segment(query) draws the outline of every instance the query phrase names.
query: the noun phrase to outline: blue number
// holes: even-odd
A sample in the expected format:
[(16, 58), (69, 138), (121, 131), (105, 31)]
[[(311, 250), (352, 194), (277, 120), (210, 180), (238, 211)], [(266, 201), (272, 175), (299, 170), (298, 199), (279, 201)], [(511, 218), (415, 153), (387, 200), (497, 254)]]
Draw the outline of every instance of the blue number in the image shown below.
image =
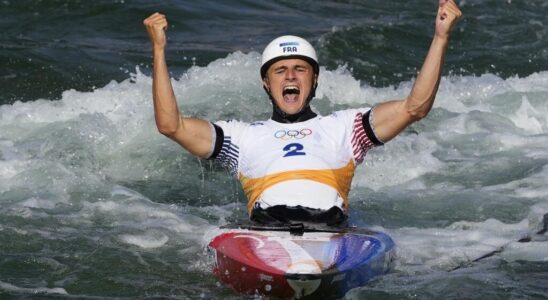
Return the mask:
[(297, 156), (302, 155), (306, 155), (306, 153), (302, 151), (304, 148), (305, 147), (301, 144), (297, 143), (293, 143), (286, 145), (282, 150), (287, 152), (283, 157)]

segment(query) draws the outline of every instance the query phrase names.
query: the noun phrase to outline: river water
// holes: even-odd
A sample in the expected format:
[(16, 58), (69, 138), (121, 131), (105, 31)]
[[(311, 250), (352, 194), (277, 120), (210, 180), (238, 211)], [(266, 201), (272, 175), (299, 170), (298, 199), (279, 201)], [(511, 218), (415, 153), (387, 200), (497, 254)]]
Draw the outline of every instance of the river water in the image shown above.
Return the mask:
[[(246, 121), (269, 118), (271, 107), (259, 81), (260, 52), (267, 42), (281, 34), (298, 34), (310, 40), (317, 48), (322, 66), (314, 109), (324, 115), (339, 109), (361, 107), (407, 96), (431, 40), (437, 1), (165, 1), (158, 5), (148, 1), (8, 1), (1, 1), (0, 86), (0, 299), (198, 299), (242, 299), (211, 276), (212, 262), (204, 247), (218, 225), (246, 218), (245, 199), (238, 182), (218, 165), (193, 158), (155, 129), (151, 99), (150, 46), (141, 21), (149, 14), (158, 10), (169, 16), (168, 62), (181, 109), (187, 114), (211, 120), (239, 119)], [(544, 0), (460, 0), (464, 16), (453, 34), (437, 99), (429, 116), (382, 147), (372, 150), (357, 171), (350, 196), (350, 223), (388, 232), (398, 245), (395, 270), (361, 288), (350, 291), (345, 298), (420, 299), (548, 299), (548, 238), (534, 233), (541, 229), (542, 216), (548, 212), (548, 3)], [(474, 259), (501, 248), (500, 253), (473, 263)], [(531, 242), (515, 242), (528, 235)]]

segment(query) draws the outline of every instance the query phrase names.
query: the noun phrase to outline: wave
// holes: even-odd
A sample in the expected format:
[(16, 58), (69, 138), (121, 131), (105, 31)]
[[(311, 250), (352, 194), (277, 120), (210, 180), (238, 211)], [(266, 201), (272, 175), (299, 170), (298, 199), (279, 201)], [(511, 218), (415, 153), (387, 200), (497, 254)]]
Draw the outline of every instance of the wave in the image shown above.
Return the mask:
[[(194, 158), (157, 132), (154, 123), (151, 95), (151, 78), (137, 70), (122, 82), (112, 82), (91, 92), (65, 91), (59, 101), (42, 99), (0, 106), (0, 201), (4, 207), (0, 212), (3, 217), (17, 215), (32, 219), (52, 214), (73, 220), (72, 226), (91, 226), (99, 215), (108, 224), (132, 224), (133, 230), (119, 232), (119, 241), (146, 249), (162, 248), (170, 244), (174, 235), (189, 233), (201, 226), (211, 226), (228, 220), (245, 218), (244, 198), (236, 182), (217, 166)], [(417, 228), (413, 238), (433, 239), (441, 224), (448, 235), (459, 235), (457, 227), (478, 225), (482, 235), (486, 235), (501, 222), (514, 223), (512, 233), (534, 225), (525, 221), (536, 207), (545, 207), (548, 194), (545, 183), (548, 178), (548, 155), (545, 150), (548, 139), (548, 72), (544, 71), (523, 78), (515, 77), (504, 79), (490, 73), (479, 76), (451, 76), (443, 78), (434, 108), (428, 118), (416, 124), (385, 146), (371, 151), (355, 176), (351, 195), (352, 217), (358, 223), (382, 225), (393, 233), (404, 248), (417, 247), (416, 242), (407, 241), (410, 226)], [(194, 66), (173, 82), (182, 113), (212, 120), (238, 118), (246, 121), (269, 118), (271, 106), (261, 87), (259, 76), (259, 54), (235, 52), (204, 67)], [(411, 89), (413, 81), (405, 81), (395, 86), (377, 88), (355, 79), (345, 66), (330, 70), (322, 68), (314, 108), (323, 114), (339, 109), (372, 105), (390, 99), (404, 99)], [(434, 245), (426, 255), (437, 265), (437, 253), (444, 249)], [(406, 250), (411, 256), (404, 264), (412, 264), (423, 255)], [(160, 231), (150, 230), (149, 226), (132, 223), (134, 219), (159, 227)], [(495, 235), (503, 242), (514, 238), (501, 231)], [(478, 238), (472, 233), (467, 241), (456, 242), (461, 248)], [(197, 243), (198, 237), (193, 235), (189, 243)], [(151, 208), (160, 215), (150, 215)]]

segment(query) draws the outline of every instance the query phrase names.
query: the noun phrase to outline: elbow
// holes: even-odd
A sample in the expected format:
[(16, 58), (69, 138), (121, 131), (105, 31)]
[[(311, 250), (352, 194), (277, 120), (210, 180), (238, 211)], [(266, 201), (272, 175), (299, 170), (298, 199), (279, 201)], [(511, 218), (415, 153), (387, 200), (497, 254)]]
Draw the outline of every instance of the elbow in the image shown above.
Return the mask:
[(413, 122), (416, 122), (424, 118), (428, 115), (428, 111), (424, 110), (409, 110), (407, 111), (410, 117)]
[(163, 135), (169, 138), (171, 138), (175, 135), (175, 131), (169, 130), (160, 129), (157, 131)]
[(426, 117), (430, 111), (431, 110), (434, 99), (430, 99), (427, 101), (423, 101), (419, 102), (422, 104), (415, 105), (408, 103), (411, 101), (408, 101), (407, 110), (406, 108), (407, 113), (412, 121), (413, 122), (419, 121), (420, 120)]
[(178, 129), (176, 126), (157, 125), (158, 132), (165, 136), (170, 138), (174, 136), (175, 136), (176, 133)]
[(156, 126), (158, 131), (163, 135), (170, 138), (173, 138), (182, 127), (183, 126), (181, 118), (177, 121), (178, 120), (171, 118), (160, 118), (156, 117)]

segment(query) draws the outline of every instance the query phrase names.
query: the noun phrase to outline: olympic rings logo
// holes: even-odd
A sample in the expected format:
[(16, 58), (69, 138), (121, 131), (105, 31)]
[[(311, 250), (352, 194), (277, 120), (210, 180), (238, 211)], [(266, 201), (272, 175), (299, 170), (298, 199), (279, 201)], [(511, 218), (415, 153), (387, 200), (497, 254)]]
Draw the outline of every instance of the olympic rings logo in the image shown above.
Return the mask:
[(279, 130), (274, 133), (274, 137), (278, 139), (286, 140), (295, 139), (302, 139), (306, 137), (307, 136), (312, 134), (312, 130), (307, 128), (303, 128), (305, 129), (295, 130)]

